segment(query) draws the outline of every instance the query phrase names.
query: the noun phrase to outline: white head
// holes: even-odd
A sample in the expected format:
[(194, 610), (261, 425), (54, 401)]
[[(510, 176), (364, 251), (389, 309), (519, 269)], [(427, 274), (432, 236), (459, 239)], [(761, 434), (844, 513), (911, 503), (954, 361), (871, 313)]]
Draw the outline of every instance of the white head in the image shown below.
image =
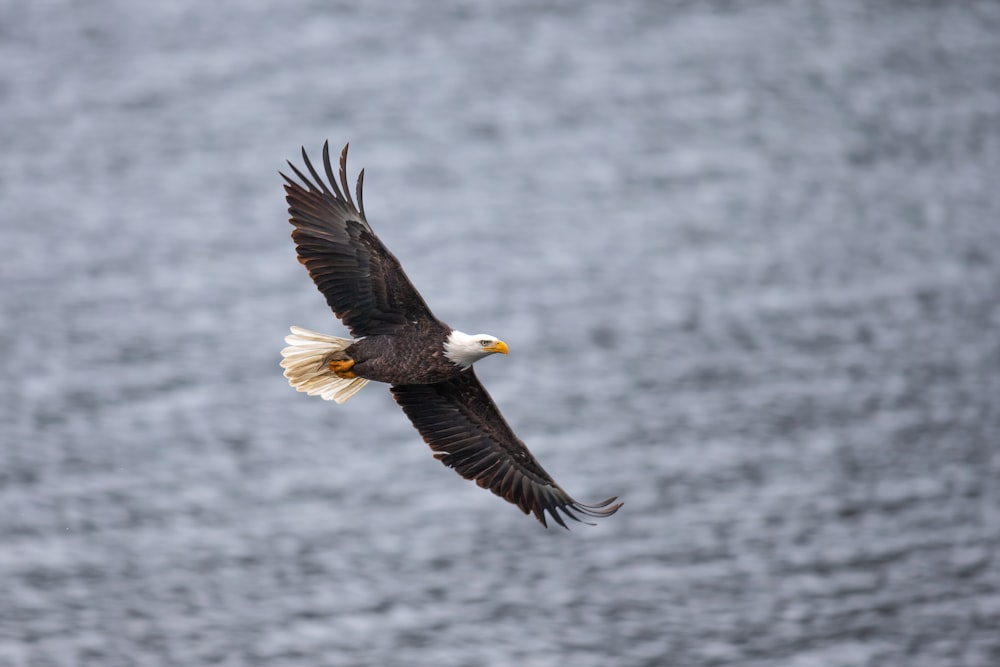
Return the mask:
[(506, 343), (488, 334), (478, 334), (470, 335), (453, 329), (444, 344), (445, 356), (451, 361), (464, 369), (469, 367), (475, 362), (482, 358), (495, 353), (508, 354), (508, 348)]

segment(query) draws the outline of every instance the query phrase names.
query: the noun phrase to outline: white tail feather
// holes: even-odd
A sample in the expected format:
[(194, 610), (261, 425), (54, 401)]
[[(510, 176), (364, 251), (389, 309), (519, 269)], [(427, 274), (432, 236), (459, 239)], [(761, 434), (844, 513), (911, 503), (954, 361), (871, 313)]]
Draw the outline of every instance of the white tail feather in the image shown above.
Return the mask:
[(347, 379), (341, 378), (329, 369), (329, 363), (341, 352), (353, 343), (353, 340), (331, 336), (295, 326), (291, 326), (292, 335), (286, 336), (285, 341), (289, 346), (281, 350), (282, 358), (280, 365), (285, 369), (284, 375), (297, 390), (312, 396), (319, 395), (324, 399), (344, 403), (357, 393), (368, 383), (368, 379), (360, 378)]

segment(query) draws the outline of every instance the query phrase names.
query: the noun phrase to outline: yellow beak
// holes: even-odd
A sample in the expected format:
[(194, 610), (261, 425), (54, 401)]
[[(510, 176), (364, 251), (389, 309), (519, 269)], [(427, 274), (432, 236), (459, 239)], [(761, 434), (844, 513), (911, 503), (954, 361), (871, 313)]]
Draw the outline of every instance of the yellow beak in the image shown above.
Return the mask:
[(488, 347), (484, 348), (486, 351), (494, 353), (500, 353), (506, 355), (508, 354), (508, 347), (506, 343), (498, 340), (493, 346)]

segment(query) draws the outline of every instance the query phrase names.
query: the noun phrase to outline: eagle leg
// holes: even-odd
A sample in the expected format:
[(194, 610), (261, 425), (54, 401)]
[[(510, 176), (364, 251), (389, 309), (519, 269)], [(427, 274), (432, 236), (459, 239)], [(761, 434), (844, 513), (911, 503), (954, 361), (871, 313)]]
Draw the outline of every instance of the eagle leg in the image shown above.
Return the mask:
[(345, 379), (351, 379), (357, 377), (355, 373), (351, 370), (355, 364), (355, 361), (351, 359), (344, 359), (342, 360), (333, 360), (329, 362), (329, 369), (339, 377)]

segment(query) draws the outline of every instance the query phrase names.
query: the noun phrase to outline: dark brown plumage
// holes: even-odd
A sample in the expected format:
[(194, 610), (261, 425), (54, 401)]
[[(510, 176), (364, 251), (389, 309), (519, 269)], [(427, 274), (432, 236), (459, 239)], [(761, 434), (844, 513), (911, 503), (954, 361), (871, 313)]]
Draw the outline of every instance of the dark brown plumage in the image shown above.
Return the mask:
[(313, 179), (306, 178), (290, 161), (288, 165), (309, 190), (284, 175), (290, 219), (295, 228), (292, 232), (299, 258), (337, 316), (355, 337), (383, 334), (396, 334), (409, 323), (436, 319), (406, 275), (398, 261), (374, 234), (365, 217), (362, 198), (364, 170), (360, 172), (357, 182), (358, 209), (351, 198), (346, 178), (346, 145), (340, 158), (340, 189), (331, 166), (328, 142), (323, 147), (323, 160), (327, 182), (317, 173), (303, 148), (302, 158)]
[(577, 521), (574, 512), (597, 518), (613, 514), (622, 504), (612, 504), (617, 498), (611, 498), (595, 505), (586, 505), (577, 502), (555, 483), (505, 421), (489, 395), (471, 368), (452, 379), (434, 384), (391, 386), (391, 393), (442, 463), (455, 469), (458, 473), (519, 507), (525, 513), (532, 513), (545, 526), (545, 511), (559, 524), (566, 528), (560, 512)]
[(299, 182), (283, 174), (293, 236), (299, 258), (337, 316), (347, 327), (356, 340), (340, 339), (295, 328), (283, 353), (287, 377), (298, 390), (345, 402), (369, 380), (390, 383), (393, 396), (441, 462), (547, 524), (546, 514), (565, 528), (564, 516), (580, 522), (578, 515), (593, 517), (611, 516), (621, 505), (612, 498), (594, 505), (579, 504), (554, 482), (513, 432), (472, 370), (472, 362), (493, 352), (507, 353), (506, 345), (485, 333), (472, 336), (458, 332), (434, 317), (392, 253), (380, 242), (365, 218), (362, 195), (364, 171), (359, 174), (356, 188), (357, 206), (351, 196), (346, 177), (347, 145), (340, 154), (339, 179), (334, 175), (327, 143), (323, 147), (324, 178), (316, 171), (303, 148), (302, 157), (310, 177), (288, 162)]

